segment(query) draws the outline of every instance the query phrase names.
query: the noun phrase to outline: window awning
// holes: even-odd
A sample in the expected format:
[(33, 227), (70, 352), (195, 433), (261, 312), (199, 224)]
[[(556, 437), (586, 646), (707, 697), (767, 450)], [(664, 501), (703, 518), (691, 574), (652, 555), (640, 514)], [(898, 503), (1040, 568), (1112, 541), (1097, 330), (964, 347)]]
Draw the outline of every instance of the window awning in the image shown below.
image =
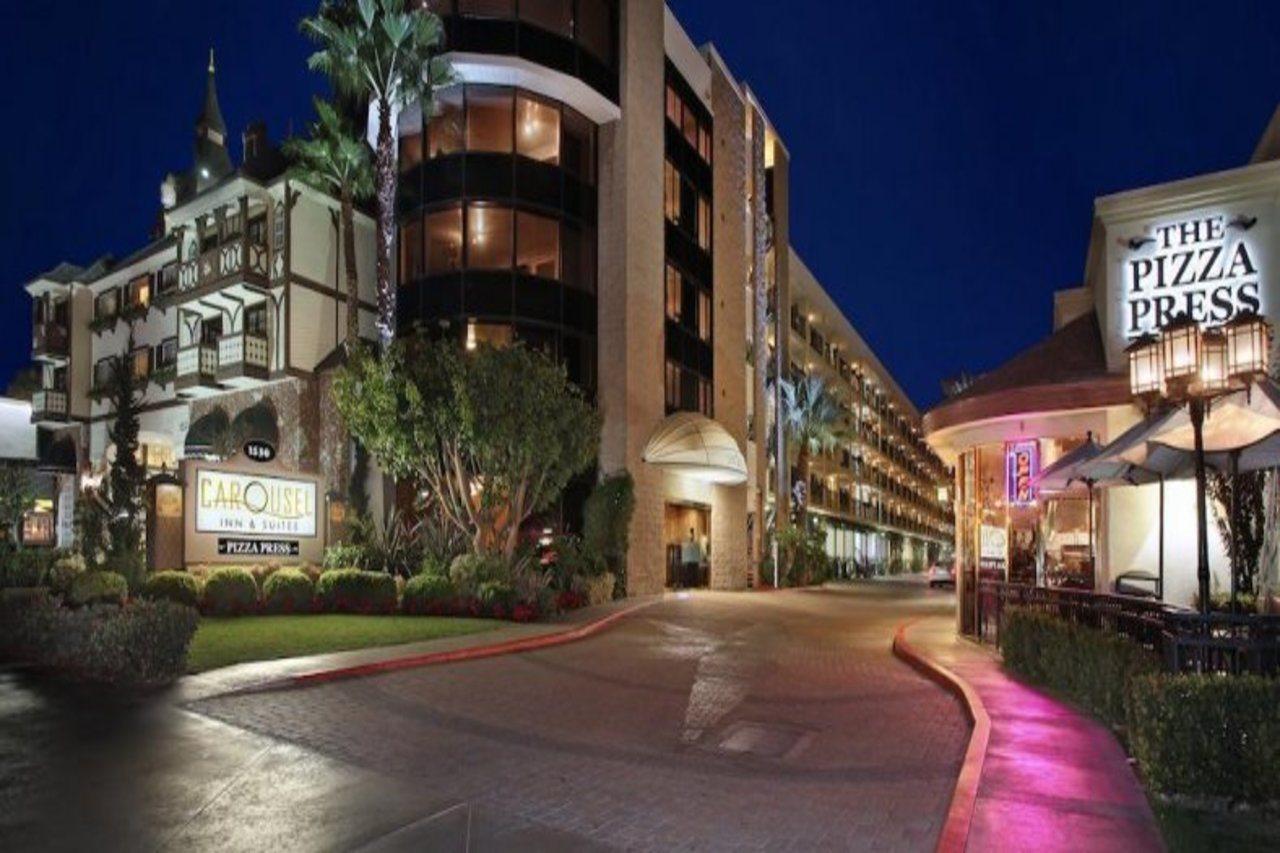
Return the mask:
[(184, 442), (184, 456), (190, 458), (222, 457), (226, 454), (230, 427), (230, 419), (226, 410), (219, 405), (194, 421), (189, 428)]
[(647, 442), (642, 457), (645, 462), (685, 476), (707, 482), (730, 485), (743, 484), (747, 479), (746, 461), (735, 440), (723, 426), (701, 414), (681, 412), (669, 416), (659, 424)]

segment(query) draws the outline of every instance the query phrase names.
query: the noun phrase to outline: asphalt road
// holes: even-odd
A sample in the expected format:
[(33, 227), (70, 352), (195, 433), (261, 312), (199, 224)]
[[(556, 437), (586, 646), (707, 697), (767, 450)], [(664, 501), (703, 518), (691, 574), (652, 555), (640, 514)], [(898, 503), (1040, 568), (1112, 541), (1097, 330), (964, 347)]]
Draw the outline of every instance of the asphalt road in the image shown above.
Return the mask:
[(951, 608), (951, 595), (904, 584), (867, 583), (845, 589), (758, 594), (693, 594), (654, 605), (591, 640), (534, 652), (285, 691), (213, 698), (177, 708), (172, 695), (110, 700), (86, 691), (36, 684), (9, 673), (0, 680), (0, 847), (15, 849), (349, 850), (580, 849), (932, 849), (965, 746), (968, 728), (954, 699), (890, 655), (892, 629), (906, 618)]

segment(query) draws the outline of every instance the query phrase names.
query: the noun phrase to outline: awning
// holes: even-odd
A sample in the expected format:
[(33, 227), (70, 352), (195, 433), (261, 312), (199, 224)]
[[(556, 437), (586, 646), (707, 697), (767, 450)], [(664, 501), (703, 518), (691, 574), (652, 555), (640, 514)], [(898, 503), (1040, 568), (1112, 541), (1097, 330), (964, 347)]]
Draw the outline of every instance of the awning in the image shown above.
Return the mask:
[(219, 406), (194, 421), (188, 429), (184, 445), (184, 456), (188, 458), (211, 457), (222, 457), (228, 454), (230, 419), (225, 409)]
[(239, 412), (231, 423), (230, 434), (232, 442), (231, 452), (236, 452), (248, 441), (268, 442), (272, 447), (279, 447), (279, 432), (277, 412), (274, 406), (269, 400), (265, 398)]
[(746, 461), (735, 440), (723, 426), (701, 414), (681, 411), (668, 417), (658, 425), (645, 447), (642, 458), (646, 463), (692, 478), (707, 482), (734, 485), (745, 483), (747, 479)]
[(1066, 453), (1052, 464), (1042, 470), (1035, 480), (1035, 484), (1038, 490), (1044, 493), (1060, 493), (1067, 492), (1075, 485), (1086, 486), (1088, 482), (1081, 472), (1082, 466), (1094, 459), (1102, 449), (1089, 433), (1086, 442)]

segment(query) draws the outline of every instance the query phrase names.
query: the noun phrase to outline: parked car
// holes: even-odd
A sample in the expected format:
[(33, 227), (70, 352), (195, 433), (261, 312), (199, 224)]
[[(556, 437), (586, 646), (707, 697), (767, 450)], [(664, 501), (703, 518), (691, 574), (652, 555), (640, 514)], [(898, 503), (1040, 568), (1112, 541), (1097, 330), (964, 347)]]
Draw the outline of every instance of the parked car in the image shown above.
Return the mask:
[(1133, 570), (1117, 575), (1113, 582), (1113, 589), (1116, 594), (1151, 599), (1160, 599), (1160, 582), (1159, 577), (1147, 571)]
[(940, 560), (929, 567), (925, 573), (929, 587), (949, 586), (954, 587), (956, 582), (954, 560)]

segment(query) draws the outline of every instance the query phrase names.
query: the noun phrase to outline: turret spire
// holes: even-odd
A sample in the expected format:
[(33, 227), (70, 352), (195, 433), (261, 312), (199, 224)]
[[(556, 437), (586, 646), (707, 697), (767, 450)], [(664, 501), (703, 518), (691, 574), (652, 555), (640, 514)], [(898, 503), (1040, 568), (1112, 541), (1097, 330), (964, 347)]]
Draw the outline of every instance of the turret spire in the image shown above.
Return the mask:
[(195, 172), (198, 190), (215, 182), (232, 171), (232, 166), (226, 146), (226, 127), (220, 107), (216, 90), (214, 50), (210, 47), (206, 89), (203, 107), (195, 127)]

